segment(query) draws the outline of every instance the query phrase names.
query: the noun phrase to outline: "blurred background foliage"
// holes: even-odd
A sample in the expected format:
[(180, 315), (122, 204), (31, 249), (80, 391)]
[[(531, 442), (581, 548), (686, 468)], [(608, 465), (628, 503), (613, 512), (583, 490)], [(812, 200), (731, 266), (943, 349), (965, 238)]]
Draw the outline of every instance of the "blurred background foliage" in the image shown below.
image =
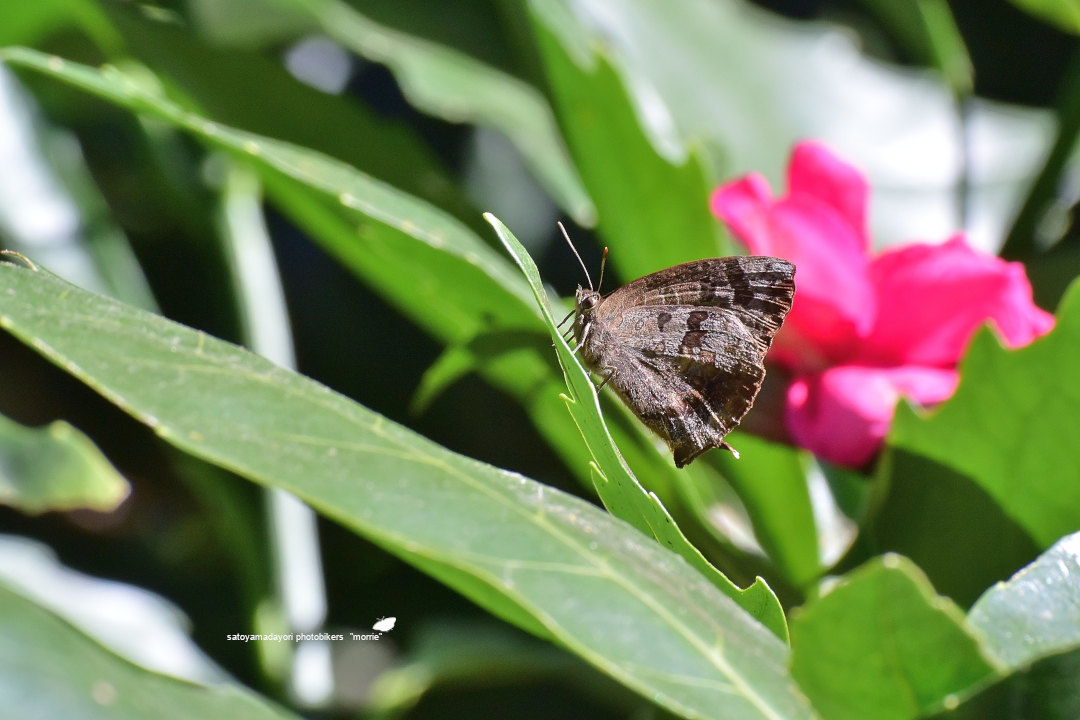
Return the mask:
[[(118, 69), (117, 97), (82, 90), (73, 76), (11, 56), (0, 72), (0, 234), (5, 244), (72, 281), (224, 338), (249, 345), (267, 294), (245, 302), (244, 252), (235, 248), (236, 227), (264, 226), (280, 276), (296, 366), (302, 372), (457, 452), (589, 497), (587, 459), (578, 439), (566, 434), (552, 357), (514, 283), (492, 256), (503, 252), (480, 213), (492, 210), (523, 241), (556, 293), (567, 297), (583, 277), (554, 227), (564, 218), (590, 270), (610, 244), (612, 274), (622, 282), (679, 261), (735, 251), (707, 208), (707, 193), (720, 181), (758, 170), (780, 188), (788, 151), (798, 138), (820, 138), (864, 170), (872, 183), (871, 226), (876, 245), (944, 238), (963, 228), (977, 246), (1026, 262), (1040, 304), (1052, 312), (1080, 267), (1072, 212), (1078, 187), (1073, 161), (1080, 120), (1080, 21), (1071, 2), (832, 0), (545, 1), (470, 0), (196, 0), (153, 3), (42, 0), (0, 8), (0, 46), (24, 46), (85, 65)], [(964, 606), (1053, 543), (1005, 514), (955, 468), (934, 466), (919, 430), (909, 428), (878, 470), (876, 491), (858, 474), (817, 466), (794, 451), (743, 435), (741, 466), (719, 457), (683, 478), (660, 466), (650, 445), (616, 405), (607, 405), (614, 434), (641, 480), (660, 495), (704, 554), (742, 585), (763, 574), (788, 608), (798, 604), (835, 561), (844, 569), (888, 548), (913, 556), (938, 589)], [(287, 698), (279, 660), (250, 645), (222, 641), (266, 609), (273, 582), (264, 499), (253, 486), (171, 449), (108, 403), (4, 334), (0, 356), (6, 380), (0, 411), (27, 427), (62, 419), (85, 431), (132, 486), (129, 497), (112, 513), (83, 509), (124, 494), (96, 451), (61, 425), (62, 441), (94, 468), (94, 485), (39, 516), (0, 507), (0, 528), (49, 545), (65, 566), (165, 595), (188, 616), (193, 640), (223, 669), (261, 691)], [(415, 717), (622, 715), (648, 704), (568, 656), (505, 626), (443, 586), (339, 526), (318, 523), (330, 626), (356, 628), (386, 614), (408, 619), (390, 637), (344, 660), (343, 707)], [(344, 216), (326, 196), (342, 186), (327, 166), (325, 188), (298, 181), (287, 165), (310, 159), (283, 147), (252, 175), (226, 145), (242, 148), (245, 135), (219, 134), (199, 119), (322, 153), (367, 175), (354, 198), (409, 215), (419, 207), (386, 187), (433, 207), (418, 225), (443, 229), (490, 270), (476, 280), (465, 261), (428, 266), (423, 250), (379, 255), (373, 248), (397, 242), (393, 231)], [(930, 509), (982, 529), (995, 553), (967, 538), (971, 553), (941, 553), (941, 537), (912, 529), (935, 526)], [(507, 331), (520, 332), (529, 357), (506, 360)], [(193, 115), (169, 117), (154, 99), (163, 96)], [(7, 453), (32, 456), (17, 428)], [(811, 501), (824, 487), (830, 502)]]

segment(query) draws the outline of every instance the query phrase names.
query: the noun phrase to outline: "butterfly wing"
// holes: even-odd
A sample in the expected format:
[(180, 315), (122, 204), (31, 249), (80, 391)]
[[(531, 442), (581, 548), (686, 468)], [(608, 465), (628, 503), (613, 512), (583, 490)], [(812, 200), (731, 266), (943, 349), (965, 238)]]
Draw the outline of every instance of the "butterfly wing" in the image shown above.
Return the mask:
[(640, 278), (620, 288), (604, 299), (612, 315), (633, 306), (701, 306), (734, 311), (753, 334), (755, 342), (766, 352), (791, 306), (795, 289), (794, 281), (795, 267), (789, 261), (765, 256), (738, 256), (698, 260), (674, 266)]
[(763, 359), (792, 302), (794, 266), (784, 260), (762, 257), (738, 257), (703, 260), (679, 265), (632, 282), (606, 297), (595, 310), (596, 327), (584, 350), (594, 368), (615, 368), (610, 381), (639, 417), (670, 444), (679, 468), (712, 447), (728, 447), (722, 438), (736, 426), (754, 402), (764, 376)]
[[(664, 306), (664, 313), (672, 316), (659, 330), (655, 309), (638, 306), (622, 312), (614, 328), (626, 340), (611, 351), (622, 356), (607, 358), (613, 365), (630, 371), (614, 373), (610, 382), (641, 419), (671, 445), (676, 463), (680, 468), (712, 447), (724, 447), (723, 438), (736, 426), (752, 405), (764, 376), (763, 357), (752, 332), (730, 311), (718, 309)], [(651, 325), (655, 326), (652, 333), (632, 332)]]

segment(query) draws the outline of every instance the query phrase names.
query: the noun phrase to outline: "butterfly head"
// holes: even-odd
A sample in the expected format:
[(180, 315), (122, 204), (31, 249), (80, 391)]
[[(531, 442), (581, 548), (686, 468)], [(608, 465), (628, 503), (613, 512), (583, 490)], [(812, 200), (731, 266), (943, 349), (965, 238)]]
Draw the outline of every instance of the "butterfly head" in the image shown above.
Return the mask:
[(601, 299), (600, 293), (590, 288), (585, 288), (578, 286), (576, 293), (575, 308), (579, 315), (585, 315), (591, 313), (599, 303)]
[[(599, 285), (593, 286), (588, 270), (569, 237), (564, 226), (559, 221), (558, 226), (563, 235), (582, 268), (589, 283), (588, 290), (579, 285), (576, 291), (573, 332), (576, 341), (581, 344), (587, 335), (587, 331), (593, 312), (603, 299), (598, 290)], [(602, 284), (608, 249), (605, 246), (601, 263), (600, 283)]]
[(593, 313), (602, 299), (600, 293), (592, 289), (579, 286), (576, 291), (575, 306), (575, 317), (573, 326), (574, 336), (577, 342), (581, 343), (586, 334), (586, 328), (591, 323)]

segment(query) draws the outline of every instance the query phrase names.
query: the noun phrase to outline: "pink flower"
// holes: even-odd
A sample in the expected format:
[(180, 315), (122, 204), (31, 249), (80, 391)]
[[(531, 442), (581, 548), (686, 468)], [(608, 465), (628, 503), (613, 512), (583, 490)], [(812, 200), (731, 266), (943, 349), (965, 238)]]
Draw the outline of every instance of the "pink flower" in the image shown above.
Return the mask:
[(754, 254), (778, 256), (792, 261), (797, 266), (795, 303), (770, 353), (770, 360), (786, 367), (793, 377), (785, 399), (785, 423), (793, 441), (826, 459), (847, 466), (861, 466), (873, 458), (887, 433), (900, 396), (929, 407), (950, 397), (958, 383), (957, 364), (973, 334), (983, 323), (992, 322), (1007, 347), (1024, 346), (1053, 327), (1054, 317), (1035, 306), (1023, 266), (974, 250), (959, 233), (941, 245), (914, 244), (871, 255), (866, 225), (867, 183), (864, 177), (817, 142), (803, 142), (795, 147), (789, 167), (787, 196), (774, 199), (766, 181), (755, 173), (716, 189), (711, 199), (712, 210)]

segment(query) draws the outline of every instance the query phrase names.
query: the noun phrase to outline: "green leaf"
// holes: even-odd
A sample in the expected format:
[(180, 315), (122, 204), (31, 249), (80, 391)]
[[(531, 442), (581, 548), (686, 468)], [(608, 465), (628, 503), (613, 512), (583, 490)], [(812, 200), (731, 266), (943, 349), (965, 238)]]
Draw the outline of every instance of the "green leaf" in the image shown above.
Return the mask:
[(476, 368), (482, 362), (470, 346), (456, 345), (447, 348), (428, 368), (423, 375), (410, 403), (410, 412), (416, 415), (422, 414), (442, 392)]
[(964, 701), (953, 710), (928, 716), (938, 720), (1074, 720), (1080, 716), (1080, 683), (1076, 682), (1080, 674), (1080, 649), (1044, 658), (1004, 678), (975, 696)]
[(969, 611), (969, 623), (983, 632), (986, 646), (1010, 668), (1019, 668), (1043, 657), (1066, 650), (1080, 648), (1080, 562), (1080, 532), (1061, 540), (1006, 582), (999, 583), (988, 590)]
[(1080, 2), (1076, 0), (1009, 0), (1016, 6), (1041, 19), (1054, 25), (1061, 30), (1075, 34), (1080, 34)]
[(192, 718), (255, 720), (297, 718), (245, 688), (235, 684), (197, 685), (147, 671), (114, 655), (54, 615), (0, 583), (0, 703), (8, 717), (86, 719), (107, 717), (119, 720), (146, 720)]
[(275, 0), (288, 6), (300, 8), (314, 17), (327, 35), (366, 59), (383, 64), (393, 72), (404, 94), (418, 109), (452, 122), (466, 122), (489, 127), (502, 133), (511, 140), (558, 204), (581, 223), (591, 224), (594, 211), (559, 134), (550, 108), (541, 94), (528, 84), (453, 49), (382, 26), (361, 14), (348, 4), (337, 0)]
[(489, 622), (467, 622), (444, 621), (438, 625), (424, 627), (413, 633), (404, 661), (375, 678), (365, 708), (373, 715), (395, 711), (403, 713), (411, 709), (424, 694), (440, 686), (451, 687), (457, 690), (468, 687), (510, 686), (546, 680), (580, 687), (589, 696), (610, 695), (614, 689), (622, 697), (631, 697), (617, 690), (613, 682), (579, 660), (551, 645), (537, 641), (503, 626), (496, 626)]
[(268, 188), (302, 224), (317, 225), (314, 238), (428, 331), (447, 342), (465, 342), (481, 331), (541, 329), (528, 289), (505, 260), (454, 218), (341, 162), (309, 149), (224, 126), (181, 108), (140, 79), (110, 67), (99, 70), (23, 48), (7, 48), (0, 57), (13, 65), (41, 72), (137, 112), (150, 115), (192, 132), (195, 136), (246, 161), (264, 173)]
[(939, 708), (950, 698), (972, 691), (977, 685), (993, 677), (994, 668), (964, 626), (962, 613), (949, 599), (937, 596), (918, 568), (901, 556), (888, 555), (870, 562), (840, 579), (840, 584), (792, 615), (792, 672), (821, 715), (834, 720), (849, 718), (884, 720), (916, 717)]
[(1080, 349), (1080, 284), (1074, 284), (1060, 305), (1056, 328), (1047, 336), (1018, 351), (1005, 350), (990, 329), (977, 333), (960, 366), (961, 381), (954, 397), (926, 417), (909, 406), (899, 407), (889, 438), (889, 444), (926, 457), (973, 479), (1044, 548), (1064, 535), (1080, 528), (1080, 447), (1071, 431), (1080, 424), (1080, 378), (1072, 364)]
[(196, 683), (211, 684), (227, 679), (228, 674), (199, 649), (189, 635), (191, 621), (178, 607), (166, 599), (140, 587), (84, 574), (62, 564), (50, 546), (25, 537), (0, 534), (0, 584), (73, 626), (111, 652), (145, 669)]
[(547, 325), (563, 370), (570, 396), (563, 396), (593, 458), (593, 481), (598, 495), (609, 511), (680, 555), (727, 595), (783, 639), (787, 638), (786, 622), (779, 602), (761, 577), (745, 590), (741, 590), (709, 563), (697, 548), (687, 540), (657, 496), (644, 488), (632, 472), (616, 446), (602, 416), (595, 386), (570, 349), (557, 326), (535, 263), (513, 235), (497, 218), (488, 213), (487, 218), (529, 281)]
[[(536, 352), (535, 342), (546, 335), (526, 285), (506, 260), (453, 218), (350, 167), (314, 151), (224, 126), (181, 108), (113, 67), (97, 70), (23, 48), (11, 48), (0, 54), (11, 64), (46, 74), (139, 113), (145, 113), (187, 130), (204, 141), (250, 163), (261, 172), (268, 193), (287, 215), (341, 262), (425, 330), (449, 346), (469, 350), (472, 357), (457, 356), (457, 360), (472, 360), (486, 380), (519, 399), (546, 438), (570, 466), (583, 471), (586, 456), (571, 435), (574, 426), (557, 397), (563, 385), (548, 360)], [(426, 398), (438, 387), (425, 387)]]
[(753, 525), (755, 536), (772, 561), (788, 580), (798, 587), (804, 587), (819, 576), (823, 570), (819, 552), (820, 544), (809, 491), (806, 460), (798, 450), (790, 446), (771, 442), (744, 432), (729, 439), (742, 455), (738, 460), (729, 454), (715, 453), (711, 461), (719, 466), (723, 475), (737, 492)]
[(164, 319), (77, 289), (43, 270), (0, 264), (0, 325), (179, 448), (258, 483), (291, 491), (319, 511), (436, 577), (496, 614), (554, 640), (626, 685), (672, 711), (688, 716), (737, 718), (810, 717), (810, 709), (785, 670), (786, 646), (680, 558), (601, 509), (557, 490), (452, 453), (321, 386), (236, 347)]
[(66, 422), (56, 421), (42, 428), (28, 428), (0, 415), (0, 502), (29, 513), (38, 513), (53, 510), (91, 509), (106, 512), (114, 510), (130, 493), (129, 484), (108, 461), (89, 438)]
[[(879, 247), (943, 231), (931, 220), (939, 208), (955, 205), (956, 169), (944, 154), (919, 163), (921, 182), (915, 197), (909, 188), (910, 154), (894, 151), (897, 146), (924, 148), (928, 137), (960, 154), (956, 124), (969, 122), (994, 128), (975, 143), (984, 148), (1004, 143), (1014, 150), (1000, 161), (980, 166), (968, 180), (968, 226), (1001, 228), (1002, 191), (1015, 198), (1042, 163), (1052, 126), (1045, 111), (977, 102), (964, 107), (964, 121), (956, 103), (945, 102), (943, 83), (934, 78), (869, 58), (854, 34), (832, 22), (795, 22), (762, 10), (755, 3), (696, 0), (609, 3), (599, 0), (538, 0), (529, 5), (547, 15), (561, 38), (570, 38), (580, 63), (597, 46), (618, 71), (651, 137), (664, 137), (664, 144), (695, 143), (703, 150), (708, 179), (715, 183), (746, 172), (762, 172), (778, 189), (792, 144), (803, 138), (817, 138), (858, 159), (863, 168), (872, 169), (874, 238)], [(955, 39), (943, 34), (931, 39), (952, 63), (959, 48), (949, 46)], [(633, 206), (650, 205), (652, 198), (642, 195), (632, 199)], [(673, 241), (670, 233), (653, 238), (658, 245)], [(880, 143), (880, 131), (889, 127), (890, 143)], [(889, 102), (867, 103), (869, 96), (889, 98)], [(918, 106), (923, 112), (909, 117), (905, 109)], [(981, 238), (989, 244), (998, 236), (992, 231)], [(835, 48), (835, 52), (815, 53), (822, 47)], [(911, 6), (913, 0), (892, 5)]]
[(958, 27), (945, 0), (920, 0), (898, 3), (887, 0), (861, 0), (883, 23), (910, 55), (922, 64), (935, 68), (942, 76), (957, 97), (965, 97), (971, 95), (973, 87), (973, 65)]
[(77, 28), (91, 37), (102, 47), (111, 47), (117, 42), (117, 38), (100, 6), (90, 0), (41, 0), (33, 3), (22, 3), (6, 5), (3, 10), (3, 21), (0, 25), (0, 46), (16, 44), (28, 44), (40, 42), (53, 33), (68, 28)]
[(1039, 552), (1030, 536), (986, 491), (968, 477), (928, 458), (899, 449), (888, 448), (877, 469), (873, 485), (882, 495), (872, 502), (874, 509), (861, 539), (875, 552), (901, 553), (916, 563), (941, 592), (967, 608), (994, 582), (1006, 578)]
[(1064, 175), (1071, 164), (1080, 134), (1080, 56), (1074, 56), (1073, 60), (1066, 66), (1058, 88), (1055, 104), (1055, 131), (1053, 142), (1016, 215), (1000, 253), (1003, 258), (1014, 260), (1024, 260), (1029, 263), (1028, 272), (1036, 291), (1036, 298), (1044, 308), (1040, 294), (1045, 295), (1044, 281), (1049, 273), (1055, 287), (1062, 287), (1077, 276), (1076, 243), (1066, 240), (1048, 252), (1041, 252), (1045, 243), (1057, 239), (1052, 231), (1047, 231), (1047, 219), (1057, 204), (1061, 202), (1060, 191)]
[[(438, 210), (319, 153), (221, 125), (182, 109), (113, 67), (99, 71), (20, 47), (2, 51), (2, 57), (12, 64), (46, 74), (138, 112), (165, 120), (259, 168), (268, 192), (286, 214), (332, 254), (420, 326), (451, 347), (460, 349), (454, 362), (474, 362), (478, 371), (491, 383), (519, 399), (543, 435), (573, 469), (586, 473), (587, 454), (573, 436), (573, 424), (558, 396), (564, 386), (551, 364), (546, 342), (540, 354), (535, 343), (546, 335), (526, 285), (505, 259), (453, 219)], [(625, 449), (656, 465), (658, 459), (652, 447), (643, 446), (639, 428), (619, 433)], [(425, 386), (421, 401), (439, 389), (434, 375)]]
[[(155, 70), (189, 109), (228, 125), (270, 138), (285, 140), (341, 160), (386, 183), (463, 218), (478, 216), (419, 137), (403, 124), (381, 118), (366, 107), (343, 96), (329, 94), (303, 84), (291, 75), (278, 59), (202, 41), (188, 30), (148, 19), (138, 8), (124, 5), (106, 5), (116, 30), (122, 32), (128, 51)], [(260, 20), (273, 15), (274, 6), (261, 1)], [(248, 31), (256, 31), (257, 18), (240, 24)], [(361, 142), (357, 139), (379, 137), (378, 142)], [(212, 4), (231, 7), (234, 2)]]
[(318, 26), (307, 14), (284, 3), (276, 3), (265, 0), (188, 0), (184, 7), (192, 28), (201, 35), (207, 37), (214, 46), (237, 46), (251, 48), (266, 48), (280, 46), (298, 38), (312, 35), (318, 31)]
[(598, 210), (598, 228), (612, 248), (612, 264), (624, 279), (632, 279), (689, 260), (716, 256), (721, 245), (722, 227), (709, 211), (709, 186), (699, 158), (680, 145), (668, 152), (677, 156), (674, 160), (662, 155), (648, 136), (616, 70), (604, 55), (590, 49), (575, 53), (574, 26), (548, 14), (553, 6), (532, 3), (534, 24), (563, 127), (575, 159)]

